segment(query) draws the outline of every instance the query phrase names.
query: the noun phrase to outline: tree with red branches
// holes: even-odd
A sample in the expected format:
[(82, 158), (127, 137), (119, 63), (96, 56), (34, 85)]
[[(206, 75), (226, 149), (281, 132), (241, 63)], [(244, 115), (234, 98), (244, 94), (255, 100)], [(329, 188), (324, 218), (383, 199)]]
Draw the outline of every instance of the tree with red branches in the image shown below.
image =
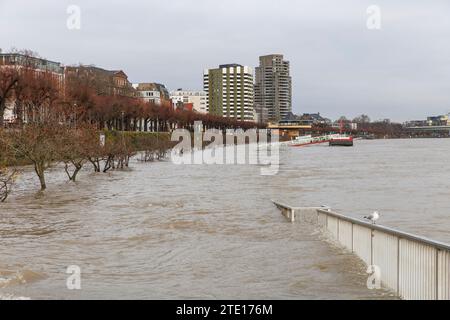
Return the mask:
[(14, 89), (17, 84), (18, 84), (20, 76), (17, 66), (12, 66), (0, 65), (0, 127), (3, 127), (5, 111), (6, 109), (8, 100), (13, 99)]

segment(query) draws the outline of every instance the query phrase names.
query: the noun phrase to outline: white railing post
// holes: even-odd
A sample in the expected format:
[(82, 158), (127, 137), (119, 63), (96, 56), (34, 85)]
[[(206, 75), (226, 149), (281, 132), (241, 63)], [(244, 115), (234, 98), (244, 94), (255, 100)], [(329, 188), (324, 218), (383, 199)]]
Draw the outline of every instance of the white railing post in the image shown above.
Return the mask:
[(371, 266), (375, 265), (374, 264), (374, 247), (373, 243), (374, 237), (374, 231), (375, 230), (371, 229), (371, 240), (370, 244), (371, 248), (370, 250), (371, 252), (371, 256), (370, 260), (371, 262)]
[(340, 241), (340, 220), (338, 217), (337, 222), (337, 240)]
[(397, 289), (396, 291), (397, 295), (400, 295), (400, 275), (401, 277), (400, 270), (401, 270), (400, 267), (400, 246), (401, 238), (399, 237), (397, 237), (398, 241), (397, 242)]
[(436, 264), (435, 271), (436, 272), (435, 279), (435, 284), (436, 288), (435, 293), (436, 296), (435, 300), (439, 300), (439, 255), (440, 249), (438, 248), (436, 248), (436, 252), (435, 263)]
[(351, 223), (351, 250), (353, 254), (354, 252), (354, 223)]

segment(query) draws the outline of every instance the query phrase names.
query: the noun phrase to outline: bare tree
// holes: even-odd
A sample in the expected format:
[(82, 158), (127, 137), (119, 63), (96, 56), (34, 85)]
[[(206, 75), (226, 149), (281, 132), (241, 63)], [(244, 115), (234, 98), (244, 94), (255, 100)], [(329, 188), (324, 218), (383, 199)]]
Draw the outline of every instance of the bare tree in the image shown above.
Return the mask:
[(22, 71), (19, 83), (16, 89), (17, 102), (21, 104), (23, 115), (26, 119), (26, 122), (32, 122), (41, 121), (57, 108), (59, 105), (56, 104), (61, 97), (60, 85), (57, 78), (50, 71), (37, 71), (30, 69)]
[(18, 170), (7, 166), (10, 165), (14, 162), (13, 153), (6, 142), (6, 134), (0, 127), (0, 202), (4, 202), (7, 198), (11, 190), (11, 188), (18, 174)]
[(51, 91), (46, 88), (50, 84), (47, 80), (49, 72), (45, 70), (38, 70), (38, 62), (40, 58), (38, 54), (30, 50), (18, 50), (14, 48), (11, 50), (12, 56), (1, 62), (0, 67), (0, 125), (3, 124), (4, 116), (8, 101), (10, 101), (16, 115), (21, 116), (24, 100), (29, 100), (33, 94), (48, 96)]
[(21, 129), (11, 131), (9, 135), (9, 147), (14, 151), (16, 155), (25, 159), (33, 164), (35, 172), (39, 179), (41, 190), (46, 190), (45, 171), (52, 166), (53, 163), (58, 160), (58, 137), (61, 132), (61, 127), (53, 122), (46, 121), (44, 122), (38, 122), (27, 124)]
[(0, 65), (0, 127), (3, 127), (4, 117), (5, 112), (7, 105), (7, 101), (13, 98), (14, 88), (19, 81), (19, 73), (18, 69), (14, 66), (4, 65)]
[(354, 124), (355, 123), (362, 124), (370, 123), (371, 121), (369, 116), (365, 114), (363, 114), (353, 119)]
[(342, 116), (340, 117), (335, 121), (338, 123), (348, 123), (351, 121), (349, 120), (344, 116)]
[(79, 124), (75, 127), (72, 125), (60, 125), (62, 126), (60, 135), (55, 138), (58, 144), (57, 151), (59, 160), (64, 163), (65, 171), (70, 181), (74, 181), (75, 183), (78, 174), (83, 167), (88, 161), (92, 150), (100, 148), (99, 144), (96, 143), (97, 131), (90, 124), (82, 123), (84, 124)]
[(10, 193), (12, 184), (13, 184), (17, 176), (18, 172), (16, 169), (10, 169), (6, 167), (0, 167), (0, 202), (4, 202), (7, 198)]

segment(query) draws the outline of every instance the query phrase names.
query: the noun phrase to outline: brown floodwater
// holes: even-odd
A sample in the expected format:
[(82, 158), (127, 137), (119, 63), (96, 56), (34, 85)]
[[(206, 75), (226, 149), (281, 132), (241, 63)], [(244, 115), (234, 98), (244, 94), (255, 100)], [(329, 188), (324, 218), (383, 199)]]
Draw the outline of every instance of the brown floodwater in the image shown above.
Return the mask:
[[(130, 170), (99, 174), (83, 171), (77, 183), (67, 183), (60, 168), (52, 169), (48, 175), (48, 190), (43, 193), (35, 192), (38, 183), (29, 168), (24, 171), (7, 203), (0, 204), (0, 297), (4, 299), (26, 298), (37, 299), (246, 299), (389, 299), (393, 296), (385, 290), (367, 290), (365, 267), (357, 258), (330, 242), (314, 226), (300, 223), (289, 224), (271, 203), (272, 198), (297, 206), (329, 205), (337, 211), (359, 217), (378, 209), (382, 216), (379, 223), (450, 243), (450, 164), (449, 159), (450, 139), (430, 139), (425, 140), (390, 140), (356, 141), (354, 148), (332, 148), (325, 146), (298, 148), (282, 147), (280, 151), (280, 173), (274, 176), (261, 176), (258, 165), (175, 165), (170, 162), (144, 163), (134, 160)], [(66, 286), (66, 268), (77, 264), (81, 269), (81, 290), (68, 290)]]

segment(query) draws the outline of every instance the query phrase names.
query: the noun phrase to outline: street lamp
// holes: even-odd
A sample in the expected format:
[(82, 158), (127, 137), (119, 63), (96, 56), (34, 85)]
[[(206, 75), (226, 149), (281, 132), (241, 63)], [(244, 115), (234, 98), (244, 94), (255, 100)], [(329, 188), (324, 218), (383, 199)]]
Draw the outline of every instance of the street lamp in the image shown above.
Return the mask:
[(74, 115), (75, 129), (77, 129), (77, 113), (76, 115), (77, 109), (77, 103), (74, 103), (74, 109), (73, 113), (74, 111), (73, 117)]

